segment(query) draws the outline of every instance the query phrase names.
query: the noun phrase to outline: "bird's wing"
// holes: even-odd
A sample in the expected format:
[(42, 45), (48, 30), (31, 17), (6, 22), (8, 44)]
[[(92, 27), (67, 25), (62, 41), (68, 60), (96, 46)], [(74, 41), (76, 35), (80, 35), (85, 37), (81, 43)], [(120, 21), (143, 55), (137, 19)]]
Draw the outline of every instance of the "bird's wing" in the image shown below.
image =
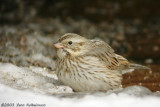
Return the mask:
[[(142, 65), (132, 63), (128, 62), (128, 60), (123, 57), (119, 55), (115, 54), (116, 56), (117, 61), (118, 59), (118, 63), (115, 67), (114, 64), (111, 64), (111, 66), (114, 66), (110, 68), (112, 69), (122, 70), (131, 69), (143, 69), (152, 70), (150, 68)], [(113, 62), (115, 61), (110, 61)]]
[(117, 69), (121, 70), (126, 69), (129, 67), (129, 63), (128, 60), (119, 55), (115, 54), (113, 49), (106, 43), (100, 40), (91, 40), (92, 44), (92, 48), (90, 52), (88, 53), (97, 57), (104, 63), (105, 63), (106, 67), (111, 70), (119, 70)]
[(114, 53), (114, 50), (106, 43), (100, 40), (91, 40), (92, 44), (91, 43), (92, 47), (91, 45), (92, 48), (90, 52), (89, 53), (90, 55), (94, 55), (94, 56), (99, 58), (100, 61), (102, 61), (102, 63), (105, 63), (106, 67), (111, 70), (119, 70), (134, 69), (148, 69), (150, 70), (150, 68), (148, 68), (148, 67), (137, 64), (135, 64), (128, 62), (128, 60), (121, 56)]

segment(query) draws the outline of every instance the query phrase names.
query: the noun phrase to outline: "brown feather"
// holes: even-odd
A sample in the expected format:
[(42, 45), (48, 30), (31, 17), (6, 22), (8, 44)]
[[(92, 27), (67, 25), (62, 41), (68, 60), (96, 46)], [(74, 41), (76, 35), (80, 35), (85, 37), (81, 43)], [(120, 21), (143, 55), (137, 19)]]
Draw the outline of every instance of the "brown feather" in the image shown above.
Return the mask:
[(105, 63), (107, 68), (111, 70), (120, 70), (127, 69), (129, 67), (129, 63), (128, 60), (119, 55), (115, 54), (113, 49), (106, 43), (102, 41), (98, 40), (91, 40), (92, 48), (89, 50), (92, 50), (87, 53), (87, 54), (96, 56), (97, 57), (103, 62), (101, 63)]

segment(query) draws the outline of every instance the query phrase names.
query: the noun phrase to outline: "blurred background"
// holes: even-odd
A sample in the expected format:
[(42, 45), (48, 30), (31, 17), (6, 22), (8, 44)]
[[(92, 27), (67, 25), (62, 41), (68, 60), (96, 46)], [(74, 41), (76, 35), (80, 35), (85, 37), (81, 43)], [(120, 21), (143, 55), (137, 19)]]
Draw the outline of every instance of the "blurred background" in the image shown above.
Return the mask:
[[(79, 34), (91, 39), (96, 38), (101, 39), (110, 44), (113, 49), (119, 54), (125, 57), (130, 61), (148, 66), (152, 68), (152, 72), (140, 71), (138, 70), (134, 72), (130, 73), (124, 75), (123, 86), (125, 87), (131, 85), (142, 85), (147, 87), (154, 91), (160, 90), (160, 22), (160, 0), (25, 0), (1, 0), (0, 3), (0, 61), (12, 63), (18, 66), (28, 66), (33, 65), (35, 66), (46, 67), (52, 71), (54, 67), (54, 60), (56, 59), (56, 55), (55, 50), (52, 45), (57, 41), (59, 37), (66, 33), (70, 32)], [(51, 63), (47, 63), (49, 59)]]

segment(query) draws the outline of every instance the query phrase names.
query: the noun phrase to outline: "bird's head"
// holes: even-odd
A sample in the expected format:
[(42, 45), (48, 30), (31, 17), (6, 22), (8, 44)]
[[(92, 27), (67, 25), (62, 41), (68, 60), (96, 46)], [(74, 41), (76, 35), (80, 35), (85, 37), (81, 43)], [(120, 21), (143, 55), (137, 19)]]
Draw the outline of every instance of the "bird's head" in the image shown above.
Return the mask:
[(87, 39), (79, 35), (72, 33), (68, 33), (64, 35), (63, 35), (55, 45), (54, 43), (54, 46), (57, 50), (57, 56), (60, 58), (62, 58), (68, 55), (72, 57), (80, 56), (85, 54), (88, 50), (88, 47), (89, 39)]

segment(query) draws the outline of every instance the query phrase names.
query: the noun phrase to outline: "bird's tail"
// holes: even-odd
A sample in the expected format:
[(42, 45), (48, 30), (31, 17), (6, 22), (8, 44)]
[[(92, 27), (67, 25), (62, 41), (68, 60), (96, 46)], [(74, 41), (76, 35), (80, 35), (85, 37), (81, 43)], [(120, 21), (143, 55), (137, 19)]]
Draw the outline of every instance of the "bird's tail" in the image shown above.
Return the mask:
[(151, 68), (141, 65), (137, 64), (130, 64), (129, 67), (131, 69), (144, 69), (151, 70)]

